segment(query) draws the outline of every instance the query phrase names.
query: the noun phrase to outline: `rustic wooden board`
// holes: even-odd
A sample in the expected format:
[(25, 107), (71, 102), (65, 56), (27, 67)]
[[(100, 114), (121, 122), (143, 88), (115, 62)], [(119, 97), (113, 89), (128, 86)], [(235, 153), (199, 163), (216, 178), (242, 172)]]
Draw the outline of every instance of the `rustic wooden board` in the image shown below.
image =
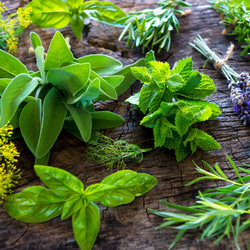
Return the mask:
[[(149, 250), (160, 249), (167, 249), (176, 235), (176, 230), (164, 229), (156, 231), (153, 229), (161, 223), (162, 219), (148, 213), (147, 208), (162, 210), (166, 209), (158, 201), (165, 200), (176, 204), (185, 205), (193, 204), (198, 191), (218, 186), (220, 183), (212, 181), (205, 181), (186, 188), (185, 184), (197, 177), (193, 160), (200, 166), (203, 159), (212, 165), (217, 161), (232, 180), (237, 177), (230, 167), (224, 154), (228, 154), (238, 166), (245, 162), (249, 164), (250, 146), (249, 140), (250, 132), (249, 127), (244, 127), (234, 114), (229, 98), (229, 92), (225, 78), (209, 64), (203, 70), (204, 58), (187, 44), (200, 33), (212, 49), (223, 55), (226, 51), (230, 42), (235, 42), (235, 51), (228, 63), (237, 72), (248, 71), (250, 65), (249, 56), (240, 57), (240, 47), (231, 36), (225, 36), (221, 34), (223, 28), (219, 23), (219, 14), (211, 8), (202, 8), (202, 5), (207, 5), (206, 0), (189, 0), (193, 5), (190, 15), (179, 18), (181, 27), (179, 34), (173, 34), (171, 49), (168, 53), (163, 51), (157, 56), (157, 60), (166, 61), (172, 65), (175, 61), (192, 55), (195, 69), (207, 74), (213, 79), (218, 90), (208, 99), (218, 104), (223, 114), (214, 120), (198, 124), (198, 127), (214, 137), (221, 145), (223, 149), (207, 152), (199, 151), (177, 164), (173, 153), (165, 149), (159, 148), (145, 154), (143, 162), (139, 164), (129, 163), (127, 167), (133, 170), (150, 174), (158, 178), (158, 183), (153, 190), (128, 205), (111, 208), (101, 206), (101, 228), (93, 249), (145, 249)], [(0, 249), (78, 249), (72, 232), (71, 219), (61, 221), (58, 217), (46, 223), (25, 223), (17, 221), (8, 216), (1, 204), (0, 209)], [(119, 29), (93, 22), (87, 38), (81, 41), (75, 39), (69, 27), (62, 29), (62, 33), (70, 38), (73, 54), (77, 57), (94, 53), (101, 53), (110, 55), (120, 60), (126, 65), (144, 56), (140, 53), (140, 49), (132, 50), (126, 48), (124, 41), (118, 42)], [(103, 167), (84, 161), (85, 144), (66, 133), (62, 133), (52, 150), (49, 165), (67, 170), (83, 181), (86, 186), (100, 181), (111, 173)], [(144, 148), (153, 146), (153, 140), (152, 131), (140, 126), (139, 122), (141, 118), (132, 105), (123, 102), (130, 94), (139, 91), (140, 83), (136, 82), (130, 89), (115, 101), (100, 102), (97, 107), (101, 110), (108, 110), (113, 111), (123, 116), (126, 122), (122, 126), (115, 129), (106, 130), (105, 134), (115, 139), (124, 139), (131, 143), (135, 143)], [(34, 173), (33, 168), (34, 158), (21, 139), (15, 142), (21, 154), (18, 165), (23, 172), (22, 177), (16, 190), (18, 192), (26, 187), (42, 184)], [(16, 56), (31, 69), (36, 70), (35, 57), (27, 53), (30, 45), (29, 38), (29, 32), (33, 30), (41, 36), (45, 48), (47, 49), (55, 29), (40, 29), (32, 25), (21, 35), (19, 49)], [(200, 231), (194, 230), (187, 233), (176, 246), (175, 249), (236, 249), (233, 239), (225, 239), (215, 246), (211, 241), (198, 239)], [(130, 11), (156, 6), (154, 0), (115, 0), (114, 2)], [(30, 1), (9, 0), (4, 2), (11, 12)], [(245, 231), (239, 238), (239, 246), (245, 250), (250, 240), (249, 231)]]

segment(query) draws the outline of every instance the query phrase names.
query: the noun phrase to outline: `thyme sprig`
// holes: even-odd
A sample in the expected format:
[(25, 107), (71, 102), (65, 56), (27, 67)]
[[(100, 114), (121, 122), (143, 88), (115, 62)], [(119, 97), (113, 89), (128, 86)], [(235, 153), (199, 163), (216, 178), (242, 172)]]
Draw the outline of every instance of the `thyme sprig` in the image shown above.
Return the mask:
[(134, 144), (130, 144), (124, 140), (114, 140), (102, 134), (97, 133), (99, 137), (98, 142), (90, 142), (85, 155), (87, 161), (105, 165), (107, 168), (112, 170), (114, 165), (119, 169), (125, 169), (127, 161), (133, 161), (139, 164), (143, 159), (143, 153), (152, 150), (151, 148), (145, 149), (141, 149), (138, 145)]
[[(168, 51), (170, 47), (171, 41), (171, 32), (174, 30), (177, 34), (180, 26), (178, 19), (176, 15), (184, 15), (189, 13), (191, 11), (187, 11), (182, 7), (191, 7), (191, 5), (183, 1), (177, 0), (162, 0), (156, 3), (161, 7), (154, 9), (146, 9), (138, 12), (128, 13), (129, 15), (125, 17), (118, 21), (126, 24), (126, 26), (120, 35), (119, 40), (123, 38), (127, 41), (127, 47), (129, 47), (132, 40), (132, 48), (142, 46), (142, 51), (153, 49), (154, 47), (158, 45), (158, 53), (164, 48)], [(127, 32), (128, 30), (128, 35), (124, 36)]]
[[(237, 249), (240, 249), (238, 242), (238, 238), (239, 234), (250, 226), (250, 218), (243, 215), (250, 215), (250, 170), (241, 167), (237, 167), (230, 157), (228, 155), (227, 157), (232, 167), (238, 178), (236, 181), (230, 180), (219, 166), (217, 162), (213, 169), (207, 162), (203, 161), (203, 163), (209, 170), (205, 170), (199, 167), (195, 163), (197, 172), (205, 175), (188, 183), (186, 186), (193, 184), (201, 180), (207, 179), (212, 180), (221, 180), (229, 183), (230, 184), (217, 188), (208, 190), (204, 192), (199, 191), (199, 195), (197, 196), (197, 200), (194, 205), (187, 207), (185, 206), (175, 205), (165, 201), (161, 201), (161, 203), (169, 208), (177, 209), (181, 211), (187, 212), (190, 214), (183, 214), (172, 212), (161, 212), (151, 209), (149, 209), (153, 214), (164, 217), (165, 222), (155, 229), (159, 229), (165, 227), (178, 229), (179, 231), (169, 249), (171, 249), (188, 229), (198, 228), (202, 229), (201, 239), (205, 239), (216, 238), (214, 243), (218, 243), (222, 238), (233, 236)], [(243, 177), (240, 173), (240, 170), (248, 175)], [(247, 167), (250, 167), (249, 165), (243, 164)]]
[(221, 17), (222, 19), (221, 23), (223, 24), (225, 28), (222, 34), (236, 35), (237, 42), (238, 41), (241, 45), (244, 41), (248, 45), (243, 45), (242, 48), (245, 48), (244, 49), (240, 55), (244, 55), (250, 48), (250, 6), (249, 1), (229, 0), (231, 1), (225, 0), (207, 0), (211, 3), (214, 4), (213, 6), (215, 10), (221, 13)]

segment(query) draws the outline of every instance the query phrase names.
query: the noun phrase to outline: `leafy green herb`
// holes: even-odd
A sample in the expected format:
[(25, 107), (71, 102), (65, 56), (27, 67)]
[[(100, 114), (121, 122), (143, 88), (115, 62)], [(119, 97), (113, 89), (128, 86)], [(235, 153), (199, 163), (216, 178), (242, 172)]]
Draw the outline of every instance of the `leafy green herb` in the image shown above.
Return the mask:
[(126, 161), (134, 161), (139, 164), (143, 159), (143, 153), (151, 150), (151, 148), (145, 149), (141, 149), (138, 145), (134, 144), (130, 144), (124, 140), (119, 140), (115, 141), (108, 137), (101, 134), (98, 135), (99, 138), (97, 142), (93, 141), (88, 143), (89, 145), (85, 154), (87, 161), (93, 161), (99, 164), (104, 164), (107, 168), (112, 170), (113, 166), (116, 165), (117, 169), (124, 169), (126, 166)]
[[(196, 170), (205, 176), (197, 178), (186, 185), (194, 184), (198, 181), (206, 179), (213, 180), (222, 180), (231, 184), (203, 192), (199, 192), (196, 203), (189, 207), (176, 205), (163, 201), (160, 202), (169, 208), (173, 208), (179, 210), (190, 213), (192, 215), (169, 212), (159, 212), (155, 210), (149, 209), (152, 213), (162, 217), (164, 217), (165, 222), (155, 229), (166, 227), (174, 228), (180, 230), (174, 241), (169, 248), (170, 250), (188, 229), (192, 229), (197, 228), (202, 229), (201, 239), (217, 238), (214, 242), (215, 244), (225, 237), (229, 237), (233, 235), (237, 249), (241, 249), (238, 245), (238, 238), (239, 234), (250, 226), (250, 219), (247, 219), (242, 222), (242, 216), (250, 213), (250, 186), (248, 182), (250, 179), (250, 171), (241, 167), (237, 167), (229, 156), (227, 157), (239, 180), (234, 181), (229, 179), (216, 162), (214, 169), (203, 160), (203, 164), (210, 170), (208, 171), (202, 169), (196, 165)], [(241, 171), (249, 175), (242, 177), (240, 171)]]
[(169, 64), (155, 61), (153, 51), (150, 51), (145, 57), (146, 67), (135, 67), (131, 68), (132, 72), (137, 79), (144, 83), (140, 92), (133, 95), (127, 101), (138, 106), (141, 111), (146, 115), (141, 121), (141, 125), (148, 127), (153, 129), (155, 143), (155, 147), (159, 147), (163, 146), (169, 149), (174, 149), (177, 161), (183, 160), (187, 155), (196, 151), (198, 147), (208, 150), (218, 149), (222, 147), (210, 136), (205, 132), (191, 126), (195, 123), (213, 119), (219, 115), (220, 111), (217, 105), (202, 99), (211, 94), (215, 91), (215, 86), (212, 80), (206, 75), (193, 70), (192, 58), (185, 58), (177, 63), (173, 70), (170, 70)]
[(77, 38), (80, 38), (85, 24), (85, 19), (87, 18), (111, 25), (118, 26), (122, 26), (117, 20), (127, 15), (117, 6), (113, 3), (109, 1), (101, 1), (95, 0), (91, 1), (75, 0), (76, 1), (70, 0), (34, 0), (25, 7), (32, 7), (31, 19), (34, 24), (40, 27), (45, 28), (54, 28), (59, 29), (64, 27), (70, 24), (73, 32)]
[(116, 99), (118, 95), (127, 89), (135, 80), (129, 69), (134, 65), (143, 65), (143, 59), (137, 62), (124, 68), (120, 62), (113, 58), (105, 55), (90, 55), (75, 59), (61, 33), (56, 32), (51, 42), (46, 58), (44, 58), (44, 49), (41, 45), (41, 41), (37, 34), (31, 32), (31, 40), (34, 47), (37, 62), (38, 72), (29, 72), (23, 64), (14, 57), (3, 51), (0, 51), (1, 58), (0, 65), (0, 105), (1, 115), (0, 126), (4, 126), (8, 121), (16, 128), (20, 128), (20, 131), (28, 147), (35, 157), (37, 163), (44, 164), (48, 162), (50, 150), (54, 144), (59, 134), (63, 128), (85, 142), (87, 142), (91, 139), (93, 131), (120, 126), (124, 121), (122, 117), (111, 112), (105, 111), (96, 112), (93, 104), (93, 100), (101, 100)]
[(247, 45), (242, 46), (244, 49), (241, 54), (241, 56), (248, 52), (250, 48), (250, 5), (249, 1), (235, 0), (207, 0), (211, 3), (214, 4), (214, 9), (221, 13), (222, 21), (222, 23), (225, 27), (225, 31), (224, 29), (223, 34), (227, 34), (230, 30), (231, 31), (230, 35), (236, 35), (238, 41), (241, 45), (244, 41)]
[[(176, 15), (184, 15), (190, 12), (185, 11), (183, 7), (190, 7), (191, 5), (183, 1), (177, 0), (162, 0), (157, 3), (160, 7), (155, 9), (149, 9), (143, 10), (139, 12), (129, 13), (129, 16), (123, 18), (119, 21), (126, 24), (126, 26), (118, 39), (121, 40), (125, 36), (125, 40), (127, 40), (127, 46), (129, 46), (131, 41), (133, 41), (132, 48), (142, 46), (143, 53), (145, 49), (149, 50), (154, 48), (155, 46), (159, 46), (158, 53), (164, 48), (168, 51), (170, 47), (171, 41), (171, 32), (174, 30), (177, 34), (179, 30), (179, 22)], [(128, 36), (124, 35), (128, 32)]]
[(63, 170), (47, 166), (35, 165), (35, 172), (42, 182), (51, 189), (48, 189), (42, 186), (35, 186), (26, 188), (20, 193), (15, 194), (11, 196), (6, 200), (5, 205), (6, 210), (9, 215), (18, 220), (31, 223), (36, 222), (44, 222), (60, 215), (62, 220), (72, 216), (72, 224), (75, 238), (80, 248), (86, 250), (91, 249), (95, 242), (100, 226), (100, 212), (98, 206), (93, 202), (99, 202), (105, 206), (113, 207), (132, 202), (136, 196), (140, 196), (153, 188), (156, 185), (157, 179), (147, 174), (139, 173), (129, 170), (123, 170), (115, 173), (103, 179), (100, 183), (91, 185), (84, 190), (84, 185), (78, 178)]

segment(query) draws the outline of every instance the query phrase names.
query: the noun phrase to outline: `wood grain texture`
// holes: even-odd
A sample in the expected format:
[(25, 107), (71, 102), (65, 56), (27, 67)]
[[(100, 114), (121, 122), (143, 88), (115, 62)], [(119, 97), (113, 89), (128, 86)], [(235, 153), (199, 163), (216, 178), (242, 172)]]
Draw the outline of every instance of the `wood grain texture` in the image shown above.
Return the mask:
[[(162, 218), (149, 214), (146, 209), (150, 208), (164, 211), (166, 208), (160, 204), (159, 199), (182, 205), (190, 205), (194, 203), (198, 190), (203, 190), (219, 186), (220, 182), (210, 181), (204, 181), (185, 188), (185, 184), (199, 176), (195, 171), (193, 160), (201, 167), (201, 160), (206, 160), (211, 166), (217, 161), (231, 179), (237, 179), (224, 154), (228, 154), (239, 167), (244, 163), (249, 163), (250, 149), (250, 128), (242, 125), (237, 116), (234, 115), (225, 78), (209, 64), (203, 70), (204, 58), (188, 45), (199, 33), (203, 37), (210, 47), (221, 55), (225, 54), (230, 42), (236, 43), (235, 50), (228, 63), (236, 72), (249, 71), (250, 62), (249, 55), (243, 57), (239, 56), (241, 49), (232, 36), (225, 36), (221, 34), (223, 28), (220, 24), (219, 14), (211, 8), (202, 8), (202, 5), (207, 5), (206, 0), (188, 0), (193, 4), (190, 15), (179, 17), (181, 27), (179, 34), (173, 34), (171, 48), (168, 53), (163, 51), (157, 55), (157, 60), (166, 61), (172, 65), (177, 61), (185, 57), (193, 56), (194, 69), (209, 75), (214, 80), (217, 91), (207, 99), (218, 104), (222, 112), (220, 116), (213, 120), (197, 124), (198, 127), (214, 137), (221, 144), (222, 149), (208, 152), (198, 151), (181, 162), (177, 163), (173, 152), (160, 148), (145, 154), (143, 162), (139, 164), (129, 163), (127, 167), (133, 170), (150, 174), (158, 179), (158, 183), (153, 190), (141, 197), (136, 198), (131, 204), (113, 208), (101, 207), (101, 227), (93, 250), (126, 250), (130, 249), (141, 250), (167, 249), (172, 242), (176, 234), (175, 230), (167, 229), (153, 230), (162, 222)], [(71, 219), (61, 221), (58, 217), (46, 223), (25, 223), (14, 220), (6, 214), (3, 204), (0, 208), (0, 249), (78, 249), (72, 230)], [(139, 49), (133, 51), (127, 48), (124, 41), (118, 42), (117, 39), (120, 33), (118, 29), (92, 21), (88, 37), (81, 41), (74, 38), (70, 26), (61, 30), (64, 36), (69, 36), (73, 54), (77, 57), (94, 53), (101, 53), (110, 55), (120, 60), (126, 65), (144, 56)], [(103, 167), (84, 161), (85, 144), (63, 131), (52, 149), (49, 165), (62, 168), (76, 176), (87, 186), (100, 181), (111, 173)], [(131, 143), (135, 143), (144, 148), (153, 146), (153, 140), (152, 131), (138, 125), (141, 117), (130, 104), (123, 102), (126, 98), (140, 89), (140, 83), (136, 82), (130, 89), (115, 101), (99, 102), (97, 106), (99, 110), (108, 110), (118, 113), (125, 119), (125, 123), (117, 128), (104, 131), (104, 133), (114, 139), (124, 139)], [(225, 239), (214, 245), (211, 240), (199, 240), (200, 231), (194, 230), (188, 232), (179, 242), (174, 249), (186, 249), (194, 250), (202, 249), (225, 250), (236, 249), (233, 239)], [(29, 32), (33, 30), (41, 36), (46, 51), (55, 29), (40, 29), (32, 25), (20, 36), (20, 45), (16, 56), (31, 70), (36, 70), (35, 56), (27, 54), (30, 45)], [(19, 192), (26, 187), (42, 184), (35, 175), (33, 169), (34, 159), (21, 138), (15, 142), (21, 154), (18, 165), (23, 172), (21, 181), (15, 191)], [(155, 0), (115, 0), (114, 2), (128, 11), (141, 9), (155, 6)], [(29, 1), (8, 0), (4, 2), (11, 12)], [(240, 249), (246, 249), (250, 239), (249, 230), (240, 235), (239, 242)]]

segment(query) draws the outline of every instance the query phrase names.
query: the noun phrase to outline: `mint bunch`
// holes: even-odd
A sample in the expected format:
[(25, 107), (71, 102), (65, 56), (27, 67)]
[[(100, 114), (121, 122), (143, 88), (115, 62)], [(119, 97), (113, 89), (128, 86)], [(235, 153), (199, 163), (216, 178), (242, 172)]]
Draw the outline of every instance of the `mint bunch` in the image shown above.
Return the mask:
[(145, 115), (140, 124), (146, 127), (153, 129), (154, 137), (154, 143), (155, 147), (159, 147), (163, 146), (169, 149), (175, 150), (176, 159), (179, 163), (190, 154), (196, 152), (198, 146), (204, 150), (212, 150), (222, 148), (211, 136), (197, 128), (191, 127), (195, 123), (213, 119), (221, 113), (219, 107), (215, 104), (203, 99), (213, 93), (216, 89), (212, 80), (208, 76), (197, 71), (193, 70), (193, 65), (191, 57), (183, 59), (177, 63), (173, 70), (171, 70), (169, 64), (155, 61), (154, 52), (150, 50), (145, 59), (146, 67), (132, 67), (131, 69), (134, 76), (143, 83), (141, 91), (128, 98), (127, 101), (138, 106)]

